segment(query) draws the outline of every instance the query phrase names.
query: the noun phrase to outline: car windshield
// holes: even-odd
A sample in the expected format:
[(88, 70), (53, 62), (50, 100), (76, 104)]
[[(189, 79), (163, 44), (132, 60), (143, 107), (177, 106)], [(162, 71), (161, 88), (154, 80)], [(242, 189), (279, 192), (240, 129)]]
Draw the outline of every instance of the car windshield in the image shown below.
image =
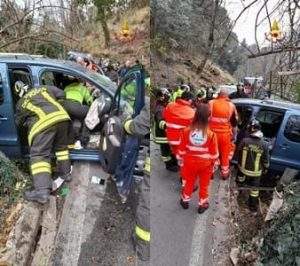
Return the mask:
[(83, 73), (87, 76), (93, 81), (98, 84), (103, 88), (112, 92), (115, 93), (117, 89), (117, 85), (106, 76), (93, 71), (91, 71), (83, 67), (78, 64), (68, 61), (66, 62), (64, 62), (74, 69)]

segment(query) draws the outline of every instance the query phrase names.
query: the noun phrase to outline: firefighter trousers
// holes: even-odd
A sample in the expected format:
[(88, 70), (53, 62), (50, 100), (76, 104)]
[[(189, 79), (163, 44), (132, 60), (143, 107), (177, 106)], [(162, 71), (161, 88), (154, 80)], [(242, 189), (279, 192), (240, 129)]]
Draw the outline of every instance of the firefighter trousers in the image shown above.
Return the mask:
[(137, 254), (140, 259), (144, 261), (149, 261), (150, 257), (150, 173), (145, 171), (144, 172), (144, 177), (138, 187), (139, 195), (136, 213), (136, 223), (134, 232), (134, 236), (136, 249)]
[(172, 159), (172, 155), (171, 150), (169, 144), (165, 143), (161, 143), (163, 144), (160, 144), (161, 157), (162, 159), (165, 163), (171, 161)]
[(249, 196), (249, 205), (253, 205), (251, 206), (254, 207), (258, 205), (259, 191), (258, 189), (255, 189), (260, 186), (260, 184), (261, 176), (259, 176), (253, 177), (244, 175), (239, 169), (237, 175), (237, 180), (240, 185), (247, 185), (253, 187), (250, 191)]
[(68, 133), (69, 121), (64, 121), (52, 126), (46, 130), (36, 135), (33, 140), (30, 149), (30, 168), (33, 179), (33, 183), (35, 190), (48, 189), (52, 189), (52, 179), (51, 156), (53, 151), (56, 158), (56, 170), (59, 176), (63, 178), (65, 176), (70, 173), (71, 169), (71, 164), (69, 159), (68, 142)]
[(215, 132), (217, 137), (218, 146), (220, 163), (221, 172), (221, 176), (224, 177), (228, 177), (230, 173), (230, 157), (232, 157), (232, 153), (233, 147), (231, 139), (232, 138), (232, 134), (228, 132)]
[(182, 189), (182, 193), (181, 194), (182, 200), (188, 202), (191, 198), (197, 177), (199, 181), (199, 205), (208, 202), (208, 190), (212, 174), (213, 174), (213, 163), (207, 160), (196, 158), (191, 156), (189, 157), (185, 157), (182, 171), (184, 182), (185, 183)]

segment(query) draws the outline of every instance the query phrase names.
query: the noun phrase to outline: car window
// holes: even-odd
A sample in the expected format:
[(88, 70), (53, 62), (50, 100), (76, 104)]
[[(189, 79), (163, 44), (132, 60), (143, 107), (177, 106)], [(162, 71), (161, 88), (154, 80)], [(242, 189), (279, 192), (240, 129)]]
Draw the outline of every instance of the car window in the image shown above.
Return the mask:
[(44, 85), (52, 86), (56, 86), (54, 73), (51, 71), (47, 71), (43, 73), (41, 77), (41, 84)]
[(296, 115), (291, 115), (288, 120), (284, 131), (284, 136), (291, 141), (300, 143), (300, 116)]
[(256, 119), (262, 123), (269, 124), (280, 123), (282, 120), (282, 113), (278, 112), (276, 112), (268, 110), (262, 110), (257, 113)]
[(12, 88), (14, 88), (14, 84), (18, 81), (22, 81), (25, 84), (30, 86), (30, 88), (33, 84), (30, 72), (28, 69), (24, 68), (19, 68), (13, 69), (15, 68), (10, 68), (9, 70), (9, 74)]
[(238, 114), (238, 125), (239, 129), (245, 129), (249, 123), (252, 116), (253, 110), (251, 106), (246, 106), (248, 105), (238, 106), (240, 105), (236, 106), (236, 107)]
[(3, 104), (4, 100), (4, 92), (3, 88), (2, 77), (0, 73), (0, 105)]
[(262, 131), (265, 137), (269, 138), (273, 138), (276, 137), (282, 122), (284, 116), (284, 112), (277, 111), (266, 109), (261, 109), (256, 115), (256, 120), (258, 120), (259, 121), (261, 125)]
[(121, 87), (120, 92), (118, 95), (118, 100), (117, 98), (118, 106), (118, 114), (125, 119), (132, 116), (134, 113), (136, 102), (136, 95), (137, 91), (136, 87), (137, 87), (136, 81), (134, 76), (132, 76), (123, 83)]

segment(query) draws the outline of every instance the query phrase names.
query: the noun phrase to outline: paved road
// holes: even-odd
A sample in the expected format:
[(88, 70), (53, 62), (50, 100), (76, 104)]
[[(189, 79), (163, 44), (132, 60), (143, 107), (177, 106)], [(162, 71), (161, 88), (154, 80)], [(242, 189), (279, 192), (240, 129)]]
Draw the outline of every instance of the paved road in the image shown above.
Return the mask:
[(179, 204), (179, 193), (180, 187), (177, 174), (165, 170), (164, 165), (160, 160), (158, 147), (154, 143), (151, 147), (151, 230), (152, 237), (151, 242), (151, 265), (160, 266), (164, 266), (209, 265), (216, 265), (213, 262), (213, 251), (217, 245), (224, 240), (218, 236), (220, 232), (224, 232), (224, 225), (220, 224), (219, 229), (215, 231), (217, 215), (215, 214), (220, 210), (223, 216), (224, 212), (223, 199), (219, 197), (228, 182), (221, 181), (217, 178), (213, 181), (210, 189), (213, 196), (210, 200), (211, 208), (203, 214), (199, 215), (197, 212), (197, 195), (194, 195), (188, 210), (183, 210)]
[[(96, 266), (141, 265), (137, 262), (131, 239), (132, 231), (134, 223), (134, 211), (135, 193), (132, 193), (126, 204), (121, 204), (113, 182), (109, 179), (107, 174), (103, 172), (99, 164), (84, 162), (75, 162), (72, 174), (73, 179), (70, 185), (70, 192), (65, 201), (61, 221), (56, 239), (55, 250), (53, 257), (53, 265), (62, 266), (60, 265), (71, 266), (81, 265), (84, 266)], [(96, 176), (103, 179), (102, 184), (92, 183), (92, 176)]]

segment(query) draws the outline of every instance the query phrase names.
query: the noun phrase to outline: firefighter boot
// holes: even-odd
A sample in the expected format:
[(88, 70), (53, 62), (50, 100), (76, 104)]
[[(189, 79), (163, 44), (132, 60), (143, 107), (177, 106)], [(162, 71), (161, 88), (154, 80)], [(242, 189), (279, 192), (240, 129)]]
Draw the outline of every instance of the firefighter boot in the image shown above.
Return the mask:
[(26, 200), (31, 201), (35, 201), (39, 203), (44, 204), (48, 202), (50, 194), (50, 190), (48, 189), (42, 189), (38, 190), (26, 191), (24, 196)]
[(180, 201), (180, 205), (181, 205), (183, 209), (188, 209), (189, 207), (189, 202), (186, 202), (181, 199)]
[(200, 204), (198, 208), (198, 213), (201, 214), (205, 212), (209, 207), (209, 203), (207, 201), (205, 204), (204, 202), (201, 206)]
[(173, 160), (168, 160), (170, 161), (165, 162), (166, 169), (169, 171), (174, 172), (178, 172), (179, 168), (176, 162), (175, 164)]
[(258, 197), (255, 197), (249, 196), (248, 202), (249, 210), (252, 212), (257, 212), (258, 208)]

